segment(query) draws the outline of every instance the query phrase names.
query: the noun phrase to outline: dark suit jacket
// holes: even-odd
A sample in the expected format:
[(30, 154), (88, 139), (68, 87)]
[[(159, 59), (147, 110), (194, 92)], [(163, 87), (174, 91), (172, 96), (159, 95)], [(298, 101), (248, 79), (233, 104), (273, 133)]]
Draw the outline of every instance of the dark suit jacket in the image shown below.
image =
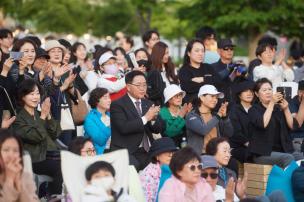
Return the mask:
[[(153, 126), (150, 120), (146, 125), (144, 125), (141, 118), (138, 113), (130, 97), (126, 93), (126, 95), (111, 104), (110, 110), (111, 128), (111, 142), (110, 149), (111, 151), (120, 149), (124, 148), (128, 149), (129, 153), (134, 153), (138, 149), (141, 142), (144, 134), (148, 134), (151, 144), (153, 140), (152, 133), (161, 133), (163, 129), (163, 124), (159, 116), (157, 118)], [(153, 104), (151, 101), (144, 99), (141, 100), (142, 114), (144, 115), (149, 109)]]

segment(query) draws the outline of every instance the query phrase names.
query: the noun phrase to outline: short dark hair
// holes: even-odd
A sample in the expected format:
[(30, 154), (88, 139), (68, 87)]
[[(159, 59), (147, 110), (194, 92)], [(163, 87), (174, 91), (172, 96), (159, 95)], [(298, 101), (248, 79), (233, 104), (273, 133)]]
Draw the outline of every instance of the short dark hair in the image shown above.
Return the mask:
[(24, 39), (20, 39), (15, 42), (12, 48), (12, 51), (16, 51), (19, 52), (21, 48), (24, 44), (28, 43), (32, 44), (35, 50), (35, 52), (37, 52), (37, 48), (38, 48), (37, 44), (35, 42), (28, 38), (22, 38)]
[(258, 45), (263, 44), (268, 44), (275, 48), (277, 46), (277, 42), (276, 38), (272, 37), (268, 35), (263, 36), (258, 42)]
[(41, 45), (41, 39), (40, 41), (39, 37), (32, 35), (30, 36), (26, 36), (25, 38), (32, 40), (36, 45), (38, 47), (42, 46)]
[(115, 53), (113, 54), (117, 56), (117, 53), (115, 52), (120, 51), (125, 57), (126, 55), (126, 51), (121, 47), (116, 47), (113, 52)]
[(269, 47), (270, 49), (274, 49), (274, 48), (271, 44), (263, 43), (261, 44), (259, 44), (256, 49), (256, 53), (255, 51), (256, 56), (261, 56), (261, 55), (265, 50), (266, 52), (266, 48)]
[(135, 56), (136, 56), (138, 52), (142, 51), (145, 52), (146, 56), (147, 55), (148, 60), (150, 60), (150, 56), (146, 49), (144, 48), (140, 48), (134, 51), (136, 52), (134, 52)]
[(173, 175), (177, 178), (180, 179), (180, 176), (176, 173), (183, 169), (184, 165), (193, 160), (197, 160), (201, 163), (201, 159), (199, 154), (192, 148), (188, 146), (174, 153), (170, 162), (169, 166), (171, 170)]
[(66, 48), (66, 49), (71, 50), (72, 45), (71, 44), (70, 42), (64, 39), (59, 39), (58, 42)]
[(3, 28), (1, 29), (0, 30), (0, 39), (7, 38), (8, 36), (9, 35), (13, 36), (12, 30), (11, 32), (9, 29)]
[(212, 155), (212, 156), (216, 155), (216, 154), (218, 150), (218, 145), (221, 143), (225, 142), (229, 143), (228, 139), (224, 137), (215, 137), (217, 138), (213, 138), (207, 143), (206, 148), (206, 154), (208, 155)]
[(91, 142), (93, 141), (89, 138), (85, 137), (77, 137), (73, 140), (72, 140), (68, 147), (68, 150), (73, 153), (79, 155), (81, 155), (81, 150), (87, 142)]
[(85, 172), (85, 176), (87, 181), (90, 181), (93, 175), (99, 171), (102, 170), (107, 171), (111, 173), (114, 178), (115, 176), (115, 170), (111, 164), (105, 161), (98, 161), (96, 162), (95, 162), (88, 166)]
[(159, 37), (160, 36), (158, 31), (156, 30), (149, 30), (147, 31), (143, 34), (142, 39), (145, 46), (145, 42), (149, 41), (151, 38), (153, 33), (157, 35)]
[[(7, 129), (0, 129), (0, 151), (1, 149), (3, 144), (6, 140), (11, 139), (15, 139), (17, 141), (19, 149), (19, 156), (21, 160), (21, 164), (23, 167), (23, 146), (22, 142), (18, 136), (17, 136), (9, 130)], [(3, 166), (1, 162), (0, 164), (0, 173), (3, 173), (5, 168), (4, 169), (4, 164)], [(2, 155), (0, 158), (2, 159)]]
[(190, 58), (188, 54), (189, 51), (190, 53), (192, 49), (194, 44), (197, 43), (199, 43), (203, 45), (205, 51), (205, 47), (203, 41), (201, 39), (195, 38), (197, 39), (193, 39), (189, 41), (186, 47), (184, 56), (184, 60), (183, 65), (185, 66), (190, 64)]
[(204, 40), (213, 35), (215, 37), (216, 37), (216, 33), (214, 29), (208, 26), (203, 26), (205, 27), (202, 27), (196, 32), (195, 37), (200, 39), (204, 41)]
[(137, 70), (133, 70), (135, 71), (132, 71), (126, 74), (125, 79), (125, 83), (127, 84), (131, 84), (136, 76), (141, 76), (145, 77), (145, 74), (142, 72)]
[(96, 108), (99, 101), (101, 97), (108, 93), (108, 90), (105, 88), (95, 88), (95, 89), (91, 91), (89, 98), (88, 103), (91, 107), (92, 109)]
[(34, 91), (34, 90), (37, 85), (40, 95), (42, 95), (42, 89), (41, 87), (35, 80), (31, 79), (25, 79), (20, 83), (17, 96), (18, 98), (18, 104), (22, 107), (23, 107), (25, 103), (24, 104), (23, 97), (25, 96)]
[(272, 83), (269, 79), (265, 78), (260, 78), (262, 79), (258, 79), (255, 83), (254, 90), (254, 92), (258, 92), (263, 84), (265, 83), (269, 83), (272, 87)]
[(134, 40), (131, 38), (133, 37), (127, 36), (126, 35), (125, 39), (127, 43), (131, 45), (132, 48), (134, 45)]

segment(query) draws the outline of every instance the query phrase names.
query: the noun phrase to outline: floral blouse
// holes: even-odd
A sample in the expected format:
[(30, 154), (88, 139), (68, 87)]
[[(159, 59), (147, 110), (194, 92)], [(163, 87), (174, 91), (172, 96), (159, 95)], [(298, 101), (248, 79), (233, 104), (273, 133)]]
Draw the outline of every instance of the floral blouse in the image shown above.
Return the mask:
[(143, 188), (146, 199), (147, 202), (155, 202), (157, 198), (159, 184), (160, 180), (161, 172), (161, 168), (159, 163), (155, 164), (151, 163), (140, 173), (140, 178)]

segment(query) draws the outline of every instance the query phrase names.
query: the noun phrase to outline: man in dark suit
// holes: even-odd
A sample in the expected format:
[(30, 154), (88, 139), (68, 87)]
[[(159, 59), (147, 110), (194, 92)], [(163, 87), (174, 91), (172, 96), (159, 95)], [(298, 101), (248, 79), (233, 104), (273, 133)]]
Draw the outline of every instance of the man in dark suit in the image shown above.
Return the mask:
[(143, 73), (139, 71), (132, 71), (126, 75), (125, 79), (128, 93), (124, 96), (111, 104), (110, 113), (111, 111), (111, 142), (110, 149), (111, 151), (125, 148), (128, 149), (130, 164), (135, 166), (138, 171), (142, 169), (148, 164), (148, 151), (152, 141), (153, 141), (152, 133), (158, 133), (162, 132), (163, 123), (158, 115), (159, 111), (159, 106), (154, 106), (152, 102), (144, 98), (147, 90), (147, 85), (145, 77)]

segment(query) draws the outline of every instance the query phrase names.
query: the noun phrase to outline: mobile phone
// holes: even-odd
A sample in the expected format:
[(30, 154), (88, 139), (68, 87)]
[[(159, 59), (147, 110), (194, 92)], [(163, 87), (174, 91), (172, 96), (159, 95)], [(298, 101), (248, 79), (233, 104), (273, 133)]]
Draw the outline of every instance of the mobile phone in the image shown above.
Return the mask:
[(10, 51), (10, 58), (11, 58), (15, 61), (16, 61), (20, 60), (23, 56), (23, 52), (20, 52)]
[(138, 68), (139, 66), (136, 60), (135, 54), (132, 52), (128, 54), (132, 63), (134, 68)]
[(78, 67), (73, 68), (72, 73), (74, 74), (78, 74), (82, 71), (81, 70), (80, 66), (76, 66)]
[(288, 86), (284, 86), (284, 87), (282, 86), (280, 86), (276, 88), (276, 91), (281, 93), (286, 100), (289, 101), (292, 99), (292, 88)]

